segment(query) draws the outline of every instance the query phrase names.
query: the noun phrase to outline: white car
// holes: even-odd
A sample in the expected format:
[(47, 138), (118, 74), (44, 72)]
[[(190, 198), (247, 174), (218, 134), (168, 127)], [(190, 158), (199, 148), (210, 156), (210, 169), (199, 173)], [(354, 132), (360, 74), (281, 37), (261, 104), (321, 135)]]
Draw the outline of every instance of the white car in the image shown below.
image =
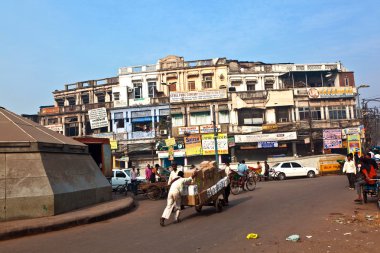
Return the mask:
[(280, 180), (284, 180), (288, 177), (294, 177), (305, 176), (311, 178), (312, 178), (319, 174), (319, 170), (317, 168), (311, 167), (305, 167), (300, 164), (301, 163), (295, 162), (281, 162), (274, 165), (273, 165), (270, 171), (270, 176), (271, 176)]
[[(129, 184), (131, 183), (130, 173), (130, 169), (113, 169), (112, 172), (112, 177), (110, 181), (113, 189), (120, 185), (125, 185), (126, 183)], [(137, 176), (137, 181), (144, 182), (146, 181), (144, 177), (139, 176), (138, 178)]]

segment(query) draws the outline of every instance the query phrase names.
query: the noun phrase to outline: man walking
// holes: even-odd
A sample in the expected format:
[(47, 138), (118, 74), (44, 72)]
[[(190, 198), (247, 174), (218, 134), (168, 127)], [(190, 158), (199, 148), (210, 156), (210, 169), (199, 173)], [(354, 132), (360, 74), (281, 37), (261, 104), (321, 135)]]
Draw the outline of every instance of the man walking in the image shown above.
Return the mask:
[(355, 184), (356, 168), (355, 163), (353, 160), (353, 156), (351, 153), (347, 155), (347, 160), (344, 164), (343, 169), (343, 173), (346, 173), (348, 179), (349, 185), (349, 189), (352, 189), (353, 191)]
[(183, 190), (184, 185), (187, 183), (191, 183), (193, 178), (196, 176), (196, 171), (193, 173), (191, 177), (187, 178), (183, 178), (185, 172), (179, 171), (176, 178), (174, 178), (171, 182), (170, 190), (169, 190), (166, 207), (160, 219), (160, 225), (163, 226), (165, 225), (165, 220), (169, 219), (171, 214), (173, 210), (176, 211), (175, 218), (176, 223), (180, 222), (180, 217), (179, 219), (181, 207), (181, 193)]

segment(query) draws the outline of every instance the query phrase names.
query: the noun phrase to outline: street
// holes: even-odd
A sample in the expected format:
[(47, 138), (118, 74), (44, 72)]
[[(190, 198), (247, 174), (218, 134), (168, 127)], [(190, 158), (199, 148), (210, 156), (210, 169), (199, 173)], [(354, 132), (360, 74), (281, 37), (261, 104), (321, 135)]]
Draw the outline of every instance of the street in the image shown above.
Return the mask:
[[(160, 227), (159, 219), (165, 206), (166, 200), (154, 201), (147, 200), (141, 196), (138, 197), (137, 206), (133, 211), (122, 216), (106, 221), (59, 231), (0, 242), (0, 252), (7, 252), (152, 252), (308, 252), (373, 252), (378, 246), (379, 226), (376, 218), (377, 225), (367, 225), (368, 221), (345, 222), (356, 212), (357, 216), (369, 214), (378, 215), (375, 203), (369, 203), (365, 205), (357, 205), (353, 203), (355, 197), (355, 191), (347, 189), (347, 180), (345, 176), (325, 176), (312, 179), (293, 179), (282, 181), (259, 182), (256, 189), (252, 192), (244, 192), (237, 196), (231, 196), (229, 207), (225, 207), (221, 213), (216, 213), (213, 207), (205, 207), (199, 215), (193, 208), (186, 208), (182, 213), (183, 221), (177, 225), (168, 220), (166, 227)], [(290, 242), (285, 240), (288, 235), (297, 234), (301, 235), (301, 242)], [(245, 238), (248, 233), (258, 233), (260, 238), (249, 240)], [(344, 220), (343, 224), (336, 222), (337, 219)]]

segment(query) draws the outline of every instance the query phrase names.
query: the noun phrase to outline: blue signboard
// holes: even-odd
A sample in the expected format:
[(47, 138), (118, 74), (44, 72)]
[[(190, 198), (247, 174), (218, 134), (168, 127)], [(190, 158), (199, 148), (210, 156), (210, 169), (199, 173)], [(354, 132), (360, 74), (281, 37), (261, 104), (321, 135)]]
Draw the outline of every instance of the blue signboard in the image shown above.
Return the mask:
[(258, 148), (274, 148), (278, 147), (278, 142), (276, 141), (267, 141), (265, 142), (258, 142)]

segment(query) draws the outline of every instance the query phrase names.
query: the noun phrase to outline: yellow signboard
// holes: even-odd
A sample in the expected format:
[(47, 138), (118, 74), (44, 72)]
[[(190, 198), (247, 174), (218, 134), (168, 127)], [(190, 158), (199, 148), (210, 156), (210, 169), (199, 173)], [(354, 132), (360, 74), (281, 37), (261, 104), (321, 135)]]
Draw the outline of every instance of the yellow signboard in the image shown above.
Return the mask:
[(191, 135), (189, 136), (184, 138), (185, 144), (185, 148), (186, 156), (202, 155), (202, 147), (201, 136), (199, 135)]
[(118, 144), (116, 140), (110, 140), (111, 151), (112, 150), (117, 150), (118, 148)]
[(174, 146), (176, 144), (175, 139), (176, 138), (169, 138), (165, 140), (165, 141), (166, 146), (170, 147), (168, 146)]

